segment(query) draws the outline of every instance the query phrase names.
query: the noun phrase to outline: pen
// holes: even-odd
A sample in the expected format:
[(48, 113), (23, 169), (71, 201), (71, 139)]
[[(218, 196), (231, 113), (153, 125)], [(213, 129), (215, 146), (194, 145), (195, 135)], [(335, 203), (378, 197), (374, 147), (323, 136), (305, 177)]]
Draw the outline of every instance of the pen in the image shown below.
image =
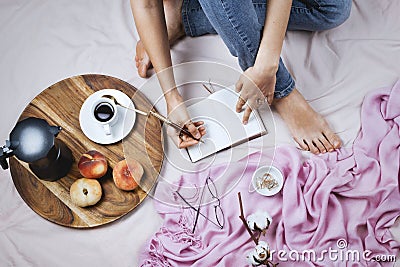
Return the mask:
[(160, 114), (157, 113), (152, 111), (149, 111), (149, 113), (167, 124), (172, 127), (179, 131), (179, 135), (183, 134), (182, 133), (190, 137), (199, 142), (205, 143), (200, 139), (194, 137), (188, 130), (185, 126), (182, 127), (179, 125), (166, 118)]
[(115, 104), (129, 110), (134, 111), (142, 115), (146, 116), (150, 114), (169, 125), (179, 131), (179, 135), (180, 137), (183, 133), (184, 134), (190, 137), (199, 142), (204, 143), (201, 139), (197, 138), (194, 137), (188, 130), (185, 126), (181, 127), (181, 126), (173, 122), (167, 118), (158, 113), (154, 112), (150, 110), (149, 113), (139, 110), (139, 109), (127, 107), (123, 105), (116, 100), (114, 96), (108, 95), (103, 95), (102, 97), (108, 98), (115, 102)]

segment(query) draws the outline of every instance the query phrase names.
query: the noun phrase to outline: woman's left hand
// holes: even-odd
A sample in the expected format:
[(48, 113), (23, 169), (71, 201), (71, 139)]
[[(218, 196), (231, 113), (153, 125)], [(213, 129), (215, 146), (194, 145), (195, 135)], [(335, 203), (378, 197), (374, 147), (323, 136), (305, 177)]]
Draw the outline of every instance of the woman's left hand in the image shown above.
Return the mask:
[(240, 92), (240, 96), (237, 102), (236, 107), (236, 111), (240, 112), (245, 105), (245, 110), (243, 118), (243, 123), (247, 124), (248, 120), (253, 109), (256, 109), (267, 101), (269, 105), (273, 102), (276, 80), (276, 71), (263, 71), (254, 67), (249, 67), (240, 77), (236, 84), (236, 92)]

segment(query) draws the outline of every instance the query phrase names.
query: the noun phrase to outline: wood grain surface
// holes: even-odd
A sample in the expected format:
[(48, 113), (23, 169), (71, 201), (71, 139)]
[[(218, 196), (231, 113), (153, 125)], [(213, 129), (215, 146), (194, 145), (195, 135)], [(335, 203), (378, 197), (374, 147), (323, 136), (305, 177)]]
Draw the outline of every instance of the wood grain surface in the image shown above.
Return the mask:
[[(156, 118), (137, 115), (134, 127), (130, 134), (121, 141), (110, 145), (100, 145), (93, 142), (86, 137), (81, 130), (79, 122), (79, 112), (84, 101), (94, 92), (103, 89), (116, 89), (121, 91), (131, 98), (137, 108), (146, 111), (152, 110), (156, 111), (153, 106), (144, 96), (131, 85), (119, 79), (102, 75), (82, 75), (63, 80), (47, 88), (32, 101), (23, 112), (19, 120), (29, 117), (43, 118), (51, 125), (61, 126), (62, 130), (58, 136), (71, 150), (73, 154), (74, 162), (68, 175), (54, 182), (50, 182), (39, 179), (30, 170), (28, 164), (20, 161), (15, 157), (10, 159), (11, 174), (16, 188), (23, 199), (36, 213), (50, 221), (65, 226), (79, 228), (89, 228), (105, 224), (114, 221), (130, 212), (144, 200), (154, 185), (162, 166), (163, 157), (161, 124)], [(76, 179), (82, 178), (77, 166), (80, 156), (87, 151), (93, 149), (98, 150), (106, 156), (109, 164), (109, 173), (99, 179), (103, 190), (102, 198), (95, 206), (81, 208), (72, 203), (69, 194), (69, 188)], [(137, 189), (129, 192), (118, 189), (114, 184), (111, 172), (116, 163), (126, 157), (135, 159), (143, 165), (144, 174)]]

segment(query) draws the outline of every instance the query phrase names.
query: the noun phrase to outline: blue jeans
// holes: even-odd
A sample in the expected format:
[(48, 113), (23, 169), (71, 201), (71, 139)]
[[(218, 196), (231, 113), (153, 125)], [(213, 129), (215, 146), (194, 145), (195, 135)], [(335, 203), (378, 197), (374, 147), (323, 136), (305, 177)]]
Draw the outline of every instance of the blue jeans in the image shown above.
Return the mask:
[[(233, 56), (238, 58), (239, 64), (243, 71), (254, 65), (255, 60), (259, 47), (266, 14), (267, 0), (183, 0), (182, 11), (182, 19), (185, 31), (187, 36), (195, 37), (207, 34), (219, 34)], [(352, 1), (350, 0), (293, 0), (290, 17), (288, 25), (288, 30), (295, 30), (316, 31), (327, 30), (336, 27), (341, 24), (349, 17)], [(274, 98), (280, 98), (287, 96), (295, 87), (295, 82), (283, 63), (281, 58), (276, 76), (277, 80), (276, 84)]]

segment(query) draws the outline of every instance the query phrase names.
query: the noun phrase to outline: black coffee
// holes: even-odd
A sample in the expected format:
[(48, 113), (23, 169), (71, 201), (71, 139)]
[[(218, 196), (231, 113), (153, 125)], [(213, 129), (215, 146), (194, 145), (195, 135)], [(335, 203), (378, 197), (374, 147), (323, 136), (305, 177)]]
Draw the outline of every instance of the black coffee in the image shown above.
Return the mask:
[(110, 120), (114, 115), (114, 110), (113, 106), (109, 103), (105, 102), (98, 103), (94, 110), (94, 115), (97, 120), (101, 122), (106, 122)]

